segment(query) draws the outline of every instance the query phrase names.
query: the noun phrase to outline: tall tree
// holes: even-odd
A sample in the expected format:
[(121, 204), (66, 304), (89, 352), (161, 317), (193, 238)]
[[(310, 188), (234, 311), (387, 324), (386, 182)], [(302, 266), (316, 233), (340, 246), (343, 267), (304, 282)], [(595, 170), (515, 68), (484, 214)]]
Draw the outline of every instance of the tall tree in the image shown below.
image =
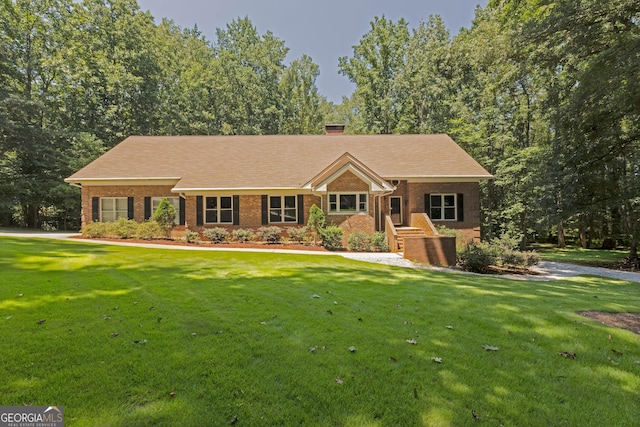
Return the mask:
[(371, 29), (362, 38), (359, 44), (353, 47), (354, 52), (352, 57), (339, 57), (339, 72), (349, 78), (356, 86), (354, 97), (361, 102), (360, 113), (369, 133), (379, 133), (386, 134), (398, 131), (398, 125), (400, 120), (401, 110), (397, 97), (393, 90), (393, 81), (396, 75), (400, 73), (405, 63), (405, 55), (409, 37), (408, 24), (403, 18), (396, 23), (383, 17), (377, 17), (370, 23)]
[(640, 31), (639, 24), (640, 4), (630, 0), (620, 0), (613, 3), (604, 3), (593, 0), (574, 2), (567, 0), (559, 0), (541, 3), (531, 2), (523, 4), (508, 1), (504, 11), (515, 10), (525, 19), (518, 36), (522, 47), (551, 77), (550, 91), (554, 100), (549, 118), (554, 135), (555, 156), (550, 160), (561, 163), (555, 168), (571, 178), (559, 180), (563, 215), (560, 220), (602, 215), (599, 222), (605, 224), (603, 232), (613, 238), (622, 238), (631, 244), (632, 257), (637, 259), (638, 219), (637, 191), (638, 187), (637, 154), (640, 149), (640, 87)]
[(247, 16), (233, 21), (223, 29), (218, 29), (215, 49), (219, 64), (217, 72), (220, 79), (220, 85), (217, 91), (218, 97), (218, 111), (222, 122), (221, 131), (228, 134), (277, 134), (282, 120), (281, 112), (282, 100), (279, 88), (279, 82), (285, 67), (283, 62), (288, 51), (284, 43), (270, 32), (261, 36)]
[(406, 60), (401, 72), (395, 76), (393, 83), (395, 92), (400, 100), (399, 104), (401, 111), (398, 130), (404, 133), (436, 133), (445, 132), (448, 127), (450, 118), (450, 104), (452, 97), (450, 61), (450, 34), (440, 16), (435, 15), (422, 22), (413, 32), (407, 45)]
[(75, 6), (73, 14), (68, 22), (69, 34), (65, 52), (67, 57), (65, 78), (59, 81), (57, 98), (62, 107), (58, 111), (58, 126), (94, 133), (110, 147), (129, 135), (151, 133), (158, 103), (158, 66), (152, 45), (154, 33), (153, 18), (147, 13), (141, 12), (135, 0), (85, 0)]
[(308, 134), (321, 133), (323, 129), (323, 117), (320, 105), (327, 100), (320, 96), (315, 82), (319, 74), (319, 66), (313, 62), (311, 57), (304, 55), (299, 59), (294, 60), (286, 69), (280, 81), (280, 89), (283, 101), (283, 120), (281, 133), (290, 134)]
[(212, 47), (196, 26), (191, 29), (182, 29), (173, 22), (165, 19), (157, 26), (154, 46), (160, 71), (159, 78), (157, 121), (154, 133), (163, 134), (195, 134), (208, 135), (220, 133), (221, 125), (218, 110), (218, 91), (221, 84), (216, 74), (219, 67), (218, 60)]

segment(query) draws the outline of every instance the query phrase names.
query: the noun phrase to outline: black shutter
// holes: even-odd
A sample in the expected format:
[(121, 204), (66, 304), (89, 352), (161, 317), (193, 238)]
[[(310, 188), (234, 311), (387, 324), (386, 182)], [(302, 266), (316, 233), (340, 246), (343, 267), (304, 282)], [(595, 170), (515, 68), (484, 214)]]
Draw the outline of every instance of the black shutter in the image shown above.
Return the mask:
[(267, 195), (263, 195), (261, 196), (262, 204), (261, 202), (262, 208), (262, 225), (267, 225), (269, 217), (268, 212), (268, 197)]
[(297, 197), (297, 202), (298, 220), (298, 224), (303, 225), (305, 224), (304, 217), (304, 211), (305, 213), (304, 206), (304, 195), (300, 194)]
[(234, 195), (233, 198), (233, 225), (238, 225), (240, 224), (239, 219), (239, 195)]
[(152, 211), (151, 197), (145, 197), (144, 200), (144, 220), (146, 221), (152, 219), (152, 214), (151, 209)]
[(180, 197), (179, 200), (179, 225), (185, 225), (186, 223), (186, 205), (184, 197)]
[(134, 218), (134, 197), (128, 197), (128, 215), (127, 215), (129, 220), (133, 220)]
[(463, 203), (464, 197), (462, 193), (458, 193), (457, 196), (457, 220), (460, 221), (464, 221), (464, 205)]
[(202, 226), (203, 224), (203, 196), (197, 196), (196, 199), (196, 225), (198, 226)]
[(425, 194), (424, 197), (424, 211), (431, 219), (430, 204), (430, 194)]
[(92, 197), (92, 221), (94, 222), (98, 222), (100, 218), (100, 210), (99, 212), (100, 206), (100, 198), (98, 197)]

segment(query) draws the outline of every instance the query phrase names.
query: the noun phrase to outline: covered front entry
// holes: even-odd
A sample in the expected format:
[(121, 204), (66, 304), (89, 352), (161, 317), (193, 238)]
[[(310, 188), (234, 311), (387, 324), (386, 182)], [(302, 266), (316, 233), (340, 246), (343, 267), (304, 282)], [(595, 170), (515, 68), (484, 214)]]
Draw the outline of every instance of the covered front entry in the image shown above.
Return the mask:
[(403, 223), (402, 201), (402, 197), (398, 196), (394, 196), (389, 198), (390, 204), (390, 210), (389, 208), (391, 218), (394, 225), (402, 225)]

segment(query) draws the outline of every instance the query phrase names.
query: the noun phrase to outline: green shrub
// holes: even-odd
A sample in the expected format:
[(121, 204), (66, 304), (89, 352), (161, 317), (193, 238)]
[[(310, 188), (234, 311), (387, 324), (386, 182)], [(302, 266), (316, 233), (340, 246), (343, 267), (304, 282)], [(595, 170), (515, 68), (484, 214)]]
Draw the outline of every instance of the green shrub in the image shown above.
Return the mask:
[(108, 235), (114, 236), (123, 239), (129, 239), (136, 235), (138, 224), (136, 221), (123, 218), (118, 218), (115, 222), (109, 223), (108, 228)]
[(331, 225), (322, 229), (321, 232), (322, 241), (322, 245), (329, 250), (337, 250), (342, 249), (342, 239), (344, 231), (340, 227), (335, 225)]
[(293, 228), (289, 228), (287, 231), (289, 236), (291, 240), (298, 243), (302, 243), (307, 241), (309, 237), (309, 228), (305, 226), (302, 227)]
[(200, 235), (198, 232), (190, 230), (186, 230), (185, 232), (184, 239), (187, 243), (198, 243), (200, 240)]
[(368, 234), (362, 231), (349, 234), (347, 241), (348, 245), (348, 251), (359, 252), (371, 252), (371, 235)]
[(176, 210), (173, 205), (169, 202), (167, 198), (163, 198), (154, 213), (154, 220), (160, 224), (164, 229), (167, 236), (169, 236), (172, 228), (175, 226), (175, 222)]
[(489, 273), (491, 265), (495, 265), (496, 259), (493, 248), (487, 243), (477, 243), (471, 242), (466, 245), (460, 253), (458, 257), (459, 264), (463, 270), (478, 273)]
[(371, 237), (371, 250), (377, 252), (389, 252), (389, 247), (387, 241), (386, 233), (379, 231), (373, 233)]
[(522, 251), (517, 250), (512, 246), (520, 244), (518, 239), (510, 236), (504, 237), (504, 236), (490, 242), (474, 243), (468, 243), (458, 255), (459, 263), (464, 270), (480, 273), (485, 273), (489, 272), (492, 265), (508, 268), (528, 268), (538, 263), (540, 259), (536, 252)]
[(281, 240), (282, 228), (275, 226), (270, 226), (268, 227), (262, 227), (258, 229), (257, 235), (265, 242), (269, 244), (278, 244)]
[(250, 229), (237, 229), (232, 232), (233, 238), (235, 240), (240, 243), (243, 243), (252, 241), (256, 239), (256, 236), (254, 232)]
[(146, 221), (137, 225), (137, 229), (135, 235), (136, 238), (146, 240), (159, 239), (165, 237), (165, 231), (161, 225), (155, 221)]
[(229, 232), (226, 228), (218, 227), (214, 227), (216, 228), (206, 229), (203, 233), (204, 237), (213, 243), (221, 243), (225, 241), (229, 238)]
[(313, 233), (314, 245), (317, 243), (318, 236), (322, 237), (322, 233), (325, 227), (326, 223), (325, 215), (321, 209), (317, 205), (313, 204), (310, 209), (307, 225), (312, 232)]
[(91, 238), (101, 238), (107, 236), (107, 223), (101, 222), (92, 222), (81, 228), (81, 233), (84, 237)]
[(521, 251), (508, 249), (500, 253), (497, 260), (499, 265), (506, 267), (527, 268), (532, 266), (538, 263), (540, 259), (538, 254), (533, 251)]

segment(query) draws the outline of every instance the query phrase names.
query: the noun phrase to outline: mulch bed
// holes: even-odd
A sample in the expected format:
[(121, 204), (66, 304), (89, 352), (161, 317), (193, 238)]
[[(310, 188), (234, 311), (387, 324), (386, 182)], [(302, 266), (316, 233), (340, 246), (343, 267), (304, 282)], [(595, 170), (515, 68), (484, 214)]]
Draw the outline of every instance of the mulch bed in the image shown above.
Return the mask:
[(579, 264), (590, 267), (604, 268), (613, 270), (635, 272), (640, 272), (640, 260), (635, 260), (627, 258), (621, 261), (615, 262), (586, 262)]
[(539, 273), (528, 269), (527, 268), (507, 267), (493, 266), (489, 266), (487, 274), (505, 275), (509, 274), (510, 275), (539, 275)]
[(192, 243), (187, 243), (183, 241), (176, 240), (160, 239), (149, 240), (133, 239), (101, 238), (90, 239), (82, 236), (75, 236), (74, 238), (86, 240), (107, 241), (130, 243), (151, 244), (178, 246), (207, 247), (216, 248), (234, 248), (257, 249), (278, 249), (295, 250), (312, 251), (329, 252), (326, 248), (319, 246), (299, 244), (270, 244), (257, 242), (251, 243), (234, 243), (234, 242), (214, 244), (208, 242)]
[(592, 311), (579, 311), (578, 314), (598, 321), (604, 324), (627, 330), (640, 335), (640, 313), (616, 313)]

